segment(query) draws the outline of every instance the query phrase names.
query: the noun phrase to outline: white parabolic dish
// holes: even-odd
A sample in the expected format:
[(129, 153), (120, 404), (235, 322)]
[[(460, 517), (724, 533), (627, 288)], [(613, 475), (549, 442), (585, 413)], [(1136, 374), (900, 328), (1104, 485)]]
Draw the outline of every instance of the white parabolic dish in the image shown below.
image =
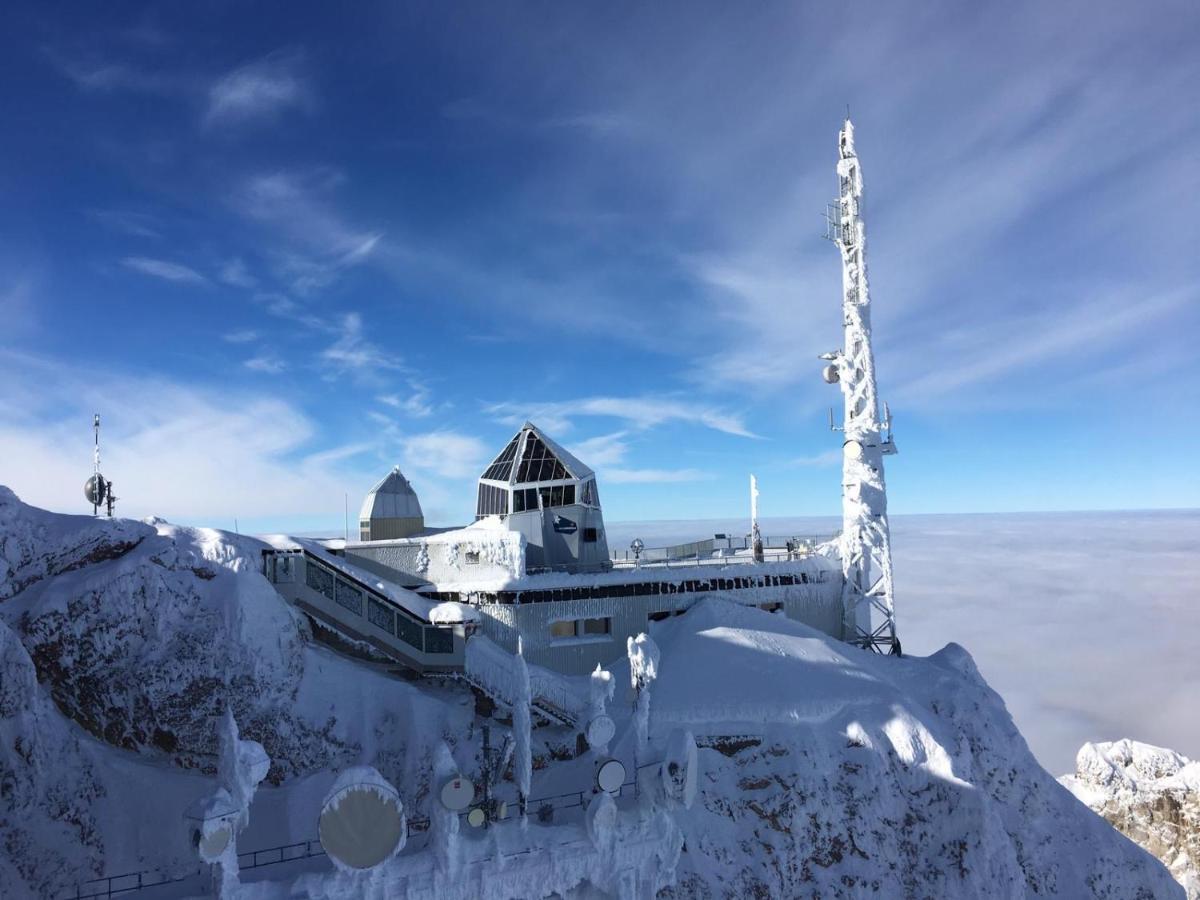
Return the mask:
[(619, 760), (610, 758), (602, 763), (597, 771), (596, 780), (597, 787), (601, 790), (612, 794), (621, 789), (625, 779), (625, 767)]
[(597, 716), (588, 723), (586, 734), (587, 743), (591, 747), (600, 747), (609, 743), (615, 734), (615, 724), (612, 718), (604, 713)]
[(218, 861), (228, 846), (231, 838), (231, 830), (227, 824), (200, 837), (197, 846), (197, 852), (203, 862), (212, 863)]
[(356, 770), (344, 773), (324, 803), (319, 819), (319, 837), (322, 846), (333, 861), (344, 869), (365, 870), (373, 868), (390, 858), (403, 847), (406, 839), (406, 824), (402, 802), (397, 792), (372, 769), (373, 777), (347, 783), (342, 779)]
[(446, 781), (440, 791), (440, 801), (446, 809), (456, 812), (460, 812), (468, 807), (474, 798), (475, 788), (471, 781), (459, 775)]

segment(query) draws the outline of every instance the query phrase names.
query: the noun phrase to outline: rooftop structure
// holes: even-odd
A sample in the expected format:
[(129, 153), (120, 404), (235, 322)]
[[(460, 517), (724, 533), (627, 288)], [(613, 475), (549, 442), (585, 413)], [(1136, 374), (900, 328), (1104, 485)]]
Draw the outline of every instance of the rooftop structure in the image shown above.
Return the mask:
[(530, 569), (561, 568), (577, 571), (603, 570), (611, 567), (595, 475), (592, 470), (531, 423), (527, 421), (479, 478), (476, 519), (494, 515), (504, 517), (509, 529), (524, 534), (527, 541), (527, 565)]
[(417, 495), (398, 467), (394, 467), (365, 497), (359, 516), (360, 541), (373, 541), (408, 537), (424, 530), (424, 518)]

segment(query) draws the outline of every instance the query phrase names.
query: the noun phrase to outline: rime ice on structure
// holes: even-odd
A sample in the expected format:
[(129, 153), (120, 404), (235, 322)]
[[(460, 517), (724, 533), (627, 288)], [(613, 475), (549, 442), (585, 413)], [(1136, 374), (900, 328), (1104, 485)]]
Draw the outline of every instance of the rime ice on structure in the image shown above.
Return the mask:
[(871, 342), (870, 303), (867, 280), (865, 226), (862, 217), (863, 179), (855, 150), (853, 126), (848, 117), (839, 135), (839, 199), (830, 216), (830, 238), (839, 246), (843, 264), (844, 348), (823, 357), (833, 362), (826, 375), (827, 380), (840, 382), (845, 402), (843, 472), (843, 529), (841, 539), (843, 574), (844, 640), (880, 652), (899, 654), (900, 649), (895, 627), (889, 525), (887, 515), (883, 456), (896, 452), (891, 433), (890, 414), (880, 419)]

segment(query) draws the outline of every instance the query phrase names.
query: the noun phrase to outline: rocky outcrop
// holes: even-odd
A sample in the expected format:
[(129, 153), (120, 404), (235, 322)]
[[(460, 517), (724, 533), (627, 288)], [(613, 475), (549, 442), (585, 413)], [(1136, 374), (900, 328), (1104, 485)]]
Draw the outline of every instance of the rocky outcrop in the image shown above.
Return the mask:
[(1075, 773), (1059, 779), (1078, 798), (1132, 840), (1161, 860), (1185, 889), (1189, 900), (1200, 899), (1200, 765), (1173, 751), (1125, 739), (1109, 743), (1086, 743), (1077, 754)]

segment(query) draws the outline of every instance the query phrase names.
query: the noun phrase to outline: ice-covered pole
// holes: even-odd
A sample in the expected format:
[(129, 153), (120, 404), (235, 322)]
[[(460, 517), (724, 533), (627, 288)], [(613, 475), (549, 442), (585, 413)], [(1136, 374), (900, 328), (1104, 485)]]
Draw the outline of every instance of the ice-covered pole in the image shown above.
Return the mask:
[(758, 505), (759, 491), (755, 474), (750, 474), (751, 523), (751, 538), (753, 558), (757, 561), (762, 562), (764, 557), (762, 540), (758, 522)]
[(514, 774), (518, 791), (518, 805), (523, 824), (526, 820), (527, 803), (530, 792), (532, 773), (531, 730), (531, 712), (532, 694), (528, 669), (523, 653), (523, 640), (518, 636), (517, 654), (515, 659), (516, 691), (513, 706), (513, 726), (515, 758), (514, 763)]
[(634, 637), (627, 638), (627, 654), (630, 665), (631, 686), (636, 691), (635, 710), (635, 765), (640, 765), (646, 755), (648, 741), (650, 694), (650, 686), (657, 676), (660, 656), (658, 647), (648, 635), (642, 633)]
[(845, 640), (876, 651), (897, 654), (901, 651), (895, 628), (892, 574), (883, 456), (896, 451), (891, 435), (890, 415), (880, 416), (871, 339), (870, 302), (867, 277), (865, 225), (863, 219), (863, 179), (854, 143), (854, 127), (847, 117), (839, 136), (839, 198), (829, 215), (829, 236), (839, 248), (842, 260), (844, 337), (843, 349), (823, 356), (832, 362), (823, 375), (828, 382), (840, 382), (844, 398), (843, 497), (843, 525), (841, 543), (843, 574), (843, 634)]

